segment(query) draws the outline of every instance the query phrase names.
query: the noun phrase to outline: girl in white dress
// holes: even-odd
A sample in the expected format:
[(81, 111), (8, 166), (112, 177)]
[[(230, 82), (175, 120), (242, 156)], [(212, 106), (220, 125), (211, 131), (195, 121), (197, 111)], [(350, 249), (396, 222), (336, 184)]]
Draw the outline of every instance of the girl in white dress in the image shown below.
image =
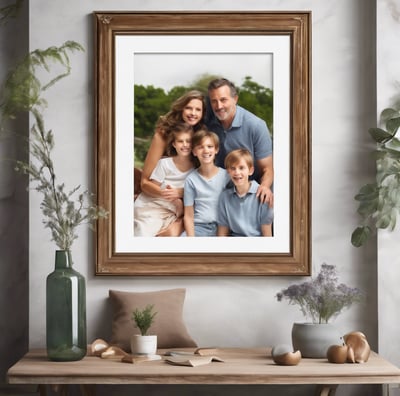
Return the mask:
[[(168, 157), (160, 159), (157, 164), (150, 177), (151, 182), (159, 189), (160, 197), (153, 197), (141, 192), (135, 201), (134, 206), (134, 236), (141, 236), (145, 237), (166, 235), (171, 236), (179, 236), (183, 227), (182, 221), (183, 211), (183, 206), (182, 199), (178, 198), (167, 198), (171, 195), (162, 192), (173, 189), (183, 191), (184, 183), (187, 176), (193, 169), (193, 162), (191, 141), (193, 132), (193, 127), (185, 123), (179, 123), (174, 127), (169, 136), (167, 148)], [(175, 235), (167, 234), (162, 233), (175, 222), (179, 222), (172, 227), (176, 230)], [(181, 227), (176, 226), (181, 222)], [(183, 194), (171, 194), (177, 196)]]

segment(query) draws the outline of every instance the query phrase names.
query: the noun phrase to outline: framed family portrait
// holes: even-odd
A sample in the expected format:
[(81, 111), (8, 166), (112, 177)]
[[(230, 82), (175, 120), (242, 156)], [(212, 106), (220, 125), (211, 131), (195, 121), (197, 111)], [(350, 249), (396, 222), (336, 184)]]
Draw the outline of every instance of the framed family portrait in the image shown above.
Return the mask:
[[(97, 203), (109, 212), (108, 218), (98, 220), (96, 236), (96, 275), (156, 276), (231, 275), (251, 276), (270, 275), (310, 275), (311, 268), (311, 12), (94, 12), (95, 33), (95, 173)], [(139, 182), (138, 177), (154, 132), (157, 119), (169, 110), (175, 97), (191, 89), (201, 90), (207, 97), (207, 82), (214, 77), (223, 77), (233, 82), (239, 91), (238, 104), (265, 120), (271, 135), (273, 151), (273, 183), (274, 205), (273, 235), (269, 237), (233, 237), (135, 236), (134, 221), (135, 190)]]

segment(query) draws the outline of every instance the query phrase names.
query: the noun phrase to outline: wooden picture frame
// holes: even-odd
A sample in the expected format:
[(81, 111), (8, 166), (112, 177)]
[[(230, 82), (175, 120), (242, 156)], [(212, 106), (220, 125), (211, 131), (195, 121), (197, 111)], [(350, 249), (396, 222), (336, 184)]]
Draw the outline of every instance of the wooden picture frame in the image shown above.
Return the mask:
[[(311, 38), (311, 12), (94, 12), (95, 32), (95, 154), (96, 190), (98, 203), (109, 211), (109, 218), (98, 220), (95, 246), (96, 266), (96, 275), (132, 275), (136, 276), (161, 275), (240, 275), (244, 276), (267, 275), (310, 275), (311, 271)], [(281, 134), (273, 127), (278, 140), (274, 138), (275, 197), (275, 203), (278, 213), (282, 205), (282, 216), (276, 216), (276, 234), (271, 238), (166, 238), (152, 238), (147, 242), (139, 237), (133, 238), (133, 248), (124, 247), (124, 239), (129, 232), (132, 213), (120, 209), (120, 196), (133, 194), (133, 180), (130, 176), (130, 165), (127, 177), (119, 164), (127, 144), (120, 144), (121, 121), (133, 108), (133, 103), (121, 110), (127, 101), (121, 96), (122, 78), (126, 87), (125, 73), (134, 73), (131, 61), (135, 55), (125, 48), (146, 47), (148, 41), (175, 46), (182, 46), (186, 39), (197, 42), (199, 47), (213, 48), (213, 43), (221, 41), (221, 45), (251, 47), (250, 51), (258, 52), (259, 42), (268, 53), (269, 43), (275, 48), (270, 51), (279, 59), (281, 41), (287, 43), (285, 72), (280, 76), (280, 67), (274, 66), (274, 85), (286, 80), (280, 89), (287, 92), (283, 96), (281, 109), (276, 109), (274, 98), (274, 119), (282, 119), (283, 130)], [(121, 43), (131, 43), (122, 50), (128, 52), (129, 62), (121, 61)], [(134, 133), (132, 124), (132, 133), (124, 131), (122, 140), (133, 141)], [(121, 217), (128, 218), (128, 228), (120, 228)], [(280, 232), (279, 222), (281, 218), (286, 220)], [(284, 247), (274, 248), (280, 245), (281, 234)], [(283, 144), (277, 143), (281, 135)], [(195, 43), (191, 51), (197, 51)], [(133, 117), (129, 113), (128, 122)], [(226, 242), (226, 247), (220, 247)]]

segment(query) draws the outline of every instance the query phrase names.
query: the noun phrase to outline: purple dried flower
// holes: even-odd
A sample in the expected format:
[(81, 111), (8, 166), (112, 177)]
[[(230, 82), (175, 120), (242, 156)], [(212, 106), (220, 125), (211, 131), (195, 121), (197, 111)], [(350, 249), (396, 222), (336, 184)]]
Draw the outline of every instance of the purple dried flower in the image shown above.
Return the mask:
[(278, 293), (276, 297), (279, 302), (286, 298), (291, 305), (299, 305), (304, 316), (309, 316), (314, 323), (326, 323), (332, 318), (337, 316), (343, 309), (348, 308), (355, 302), (360, 302), (362, 298), (362, 293), (359, 289), (349, 287), (342, 283), (338, 285), (338, 278), (335, 266), (323, 263), (321, 267), (320, 271), (316, 278), (310, 280), (299, 284), (292, 285)]

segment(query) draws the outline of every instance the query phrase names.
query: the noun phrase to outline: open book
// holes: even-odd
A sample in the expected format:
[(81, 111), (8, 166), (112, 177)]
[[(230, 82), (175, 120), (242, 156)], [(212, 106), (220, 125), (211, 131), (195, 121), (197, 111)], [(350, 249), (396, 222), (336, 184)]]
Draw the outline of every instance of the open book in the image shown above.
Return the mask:
[(170, 356), (165, 359), (166, 362), (173, 365), (185, 366), (196, 367), (201, 365), (205, 365), (210, 363), (213, 361), (220, 362), (224, 362), (222, 359), (216, 356), (210, 356), (190, 355), (192, 356), (184, 355), (176, 355), (174, 356)]
[(213, 347), (200, 347), (195, 350), (195, 351), (192, 352), (177, 350), (166, 351), (165, 356), (191, 356), (195, 355), (196, 356), (200, 355), (201, 356), (205, 356), (214, 355), (218, 353), (218, 352), (217, 348)]

